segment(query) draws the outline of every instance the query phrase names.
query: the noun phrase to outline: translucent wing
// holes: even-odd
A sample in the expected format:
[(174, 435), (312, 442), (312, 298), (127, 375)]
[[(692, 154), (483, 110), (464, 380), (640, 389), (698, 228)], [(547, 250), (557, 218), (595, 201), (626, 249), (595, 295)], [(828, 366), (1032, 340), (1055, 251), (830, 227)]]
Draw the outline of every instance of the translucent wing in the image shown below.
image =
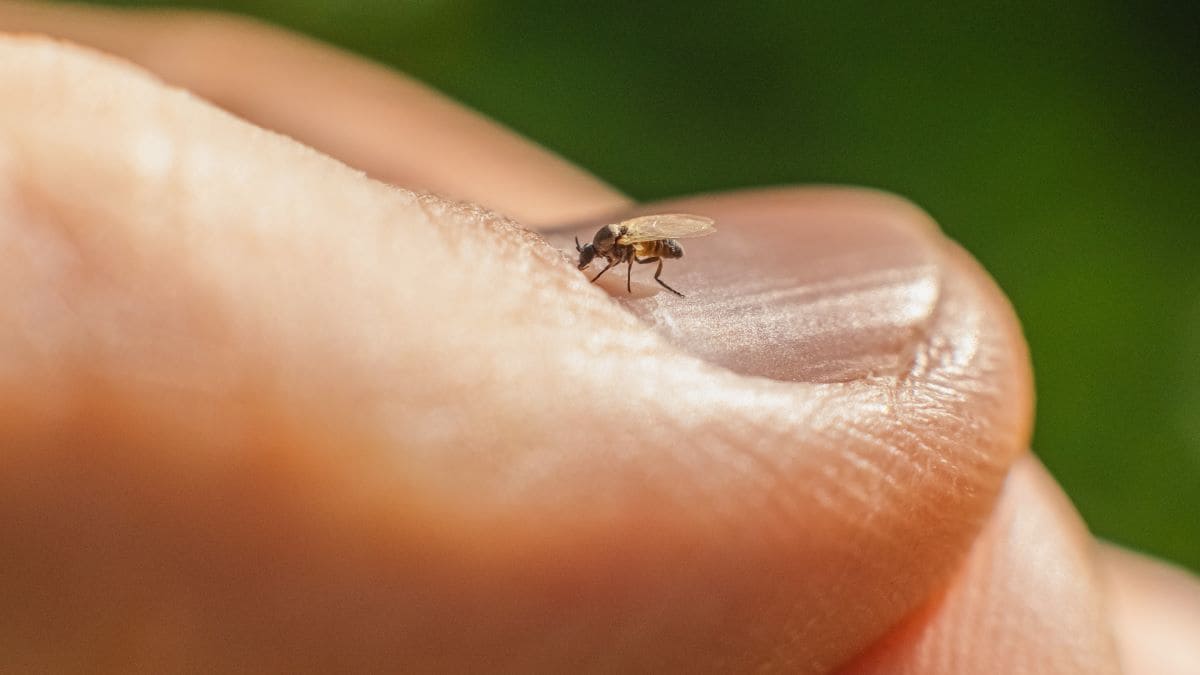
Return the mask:
[(686, 214), (661, 214), (638, 217), (618, 223), (626, 232), (617, 239), (618, 244), (627, 245), (639, 242), (667, 239), (678, 239), (705, 236), (715, 232), (714, 221), (708, 217)]

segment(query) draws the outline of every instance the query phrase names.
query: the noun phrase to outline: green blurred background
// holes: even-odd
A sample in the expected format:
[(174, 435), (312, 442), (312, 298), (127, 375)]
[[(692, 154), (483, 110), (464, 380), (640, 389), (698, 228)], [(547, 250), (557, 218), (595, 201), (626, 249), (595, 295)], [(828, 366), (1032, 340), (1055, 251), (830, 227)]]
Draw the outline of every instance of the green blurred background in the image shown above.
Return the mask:
[(900, 9), (875, 2), (814, 3), (776, 2), (605, 3), (414, 0), (406, 2), (233, 1), (166, 3), (233, 10), (291, 27), (402, 69), (557, 151), (641, 200), (692, 192), (786, 183), (845, 183), (880, 187), (917, 201), (984, 263), (1013, 300), (1031, 343), (1039, 396), (1035, 448), (1098, 535), (1200, 569), (1200, 150), (1200, 4), (1062, 2), (950, 3)]

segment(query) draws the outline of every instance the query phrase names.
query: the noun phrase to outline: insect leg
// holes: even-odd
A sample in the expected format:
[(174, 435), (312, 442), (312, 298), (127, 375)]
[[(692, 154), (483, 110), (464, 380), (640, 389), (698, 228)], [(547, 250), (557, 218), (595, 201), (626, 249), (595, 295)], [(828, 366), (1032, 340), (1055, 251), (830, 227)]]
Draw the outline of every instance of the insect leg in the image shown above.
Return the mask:
[(632, 265), (634, 260), (634, 256), (631, 256), (628, 261), (627, 270), (627, 292), (631, 294), (631, 277)]
[(591, 279), (592, 284), (601, 276), (612, 267), (616, 264), (616, 261), (609, 261), (608, 265), (601, 270), (596, 276)]
[(680, 297), (685, 297), (683, 294), (672, 288), (663, 281), (662, 281), (660, 277), (663, 267), (663, 260), (658, 257), (644, 260), (639, 260), (639, 262), (648, 263), (657, 260), (658, 262), (658, 267), (654, 276), (654, 279), (661, 285), (668, 290)]

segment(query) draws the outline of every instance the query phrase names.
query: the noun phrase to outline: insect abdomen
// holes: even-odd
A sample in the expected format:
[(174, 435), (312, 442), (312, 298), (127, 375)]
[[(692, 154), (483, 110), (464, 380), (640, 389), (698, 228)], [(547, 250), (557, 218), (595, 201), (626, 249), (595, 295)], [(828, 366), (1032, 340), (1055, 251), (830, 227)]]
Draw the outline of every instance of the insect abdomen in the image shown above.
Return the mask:
[(640, 257), (681, 258), (683, 255), (683, 248), (675, 239), (664, 239), (645, 242), (640, 242), (635, 245), (639, 248), (638, 253)]

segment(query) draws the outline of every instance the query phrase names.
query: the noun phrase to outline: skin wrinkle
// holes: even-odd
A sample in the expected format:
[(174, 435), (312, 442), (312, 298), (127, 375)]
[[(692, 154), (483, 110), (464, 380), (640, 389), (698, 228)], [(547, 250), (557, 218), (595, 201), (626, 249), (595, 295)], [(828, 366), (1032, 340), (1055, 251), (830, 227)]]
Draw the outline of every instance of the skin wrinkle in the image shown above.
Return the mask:
[[(713, 435), (719, 444), (715, 450), (710, 450), (707, 455), (719, 458), (722, 465), (738, 465), (742, 459), (747, 461), (757, 470), (753, 471), (739, 471), (737, 475), (747, 477), (759, 484), (758, 489), (747, 490), (746, 494), (757, 502), (767, 516), (761, 522), (764, 526), (767, 539), (780, 543), (786, 542), (793, 536), (794, 528), (792, 524), (805, 514), (804, 503), (797, 496), (802, 492), (782, 463), (786, 463), (787, 458), (759, 449), (759, 445), (769, 449), (773, 444), (764, 441), (748, 444), (744, 443), (745, 431), (730, 432), (719, 432)], [(745, 503), (722, 509), (723, 513), (736, 513)], [(720, 498), (720, 491), (714, 491), (712, 497)]]
[[(913, 331), (910, 335), (910, 346), (908, 350), (914, 354), (919, 352), (923, 347), (927, 353), (936, 352), (936, 348), (929, 344), (927, 340), (921, 339), (928, 332), (927, 327), (936, 320), (936, 313), (944, 310), (941, 302), (935, 302), (934, 307), (934, 311), (930, 313), (928, 321), (920, 322), (914, 325)], [(922, 359), (914, 357), (910, 360), (914, 364), (914, 368), (909, 372), (902, 373), (893, 386), (896, 387), (902, 387), (908, 383), (909, 378), (914, 376), (916, 364), (926, 361), (940, 362), (942, 360), (936, 359)], [(946, 463), (946, 454), (936, 453), (931, 453), (937, 462)], [(914, 443), (913, 447), (930, 449), (930, 445), (914, 437), (918, 442)], [(896, 428), (907, 431), (910, 428), (923, 428), (919, 426), (911, 426), (907, 427), (902, 424), (897, 424)], [(928, 369), (919, 374), (925, 377), (929, 376)], [(887, 447), (887, 443), (880, 443), (880, 447)], [(876, 468), (869, 461), (867, 464), (873, 468)], [(891, 482), (895, 485), (895, 480)], [(850, 430), (854, 427), (848, 427)]]

